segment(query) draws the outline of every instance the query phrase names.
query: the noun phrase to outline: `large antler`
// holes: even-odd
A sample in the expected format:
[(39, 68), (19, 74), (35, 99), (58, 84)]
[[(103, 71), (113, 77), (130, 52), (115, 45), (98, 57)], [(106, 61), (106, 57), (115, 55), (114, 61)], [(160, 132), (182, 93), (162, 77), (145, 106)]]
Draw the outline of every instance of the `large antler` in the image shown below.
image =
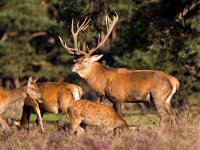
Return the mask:
[(85, 55), (86, 54), (85, 52), (80, 50), (79, 47), (78, 43), (77, 39), (78, 41), (78, 36), (79, 32), (84, 30), (87, 29), (89, 21), (91, 20), (89, 18), (87, 21), (87, 17), (86, 17), (82, 24), (79, 26), (79, 21), (77, 24), (77, 30), (78, 31), (74, 32), (74, 20), (72, 19), (71, 27), (71, 31), (73, 36), (74, 42), (74, 48), (72, 48), (68, 47), (66, 43), (65, 44), (60, 36), (59, 35), (60, 42), (61, 40), (61, 45), (65, 48), (67, 53), (73, 55), (83, 55), (81, 54)]
[(118, 15), (115, 11), (115, 16), (113, 16), (113, 20), (111, 20), (107, 14), (106, 18), (106, 22), (107, 32), (105, 37), (100, 41), (100, 37), (101, 37), (99, 34), (99, 38), (98, 41), (99, 41), (97, 46), (89, 50), (87, 51), (89, 51), (89, 55), (90, 55), (104, 44), (107, 39), (111, 33), (115, 25), (118, 20)]
[(85, 19), (83, 23), (79, 26), (79, 21), (77, 24), (77, 30), (78, 31), (74, 32), (73, 21), (72, 19), (71, 30), (73, 36), (74, 42), (74, 48), (72, 48), (68, 47), (66, 43), (65, 44), (60, 36), (59, 35), (60, 42), (61, 40), (61, 45), (65, 48), (67, 53), (71, 55), (90, 55), (99, 48), (103, 45), (108, 38), (112, 31), (115, 25), (118, 20), (118, 16), (116, 12), (115, 11), (115, 16), (113, 16), (113, 20), (111, 20), (107, 14), (106, 18), (106, 22), (107, 32), (105, 37), (100, 41), (100, 37), (102, 36), (99, 36), (98, 42), (97, 46), (91, 49), (88, 48), (88, 46), (87, 45), (88, 52), (88, 53), (84, 51), (79, 49), (79, 46), (77, 41), (78, 35), (79, 32), (84, 30), (87, 29), (89, 21), (91, 20), (89, 18), (87, 21), (87, 16)]

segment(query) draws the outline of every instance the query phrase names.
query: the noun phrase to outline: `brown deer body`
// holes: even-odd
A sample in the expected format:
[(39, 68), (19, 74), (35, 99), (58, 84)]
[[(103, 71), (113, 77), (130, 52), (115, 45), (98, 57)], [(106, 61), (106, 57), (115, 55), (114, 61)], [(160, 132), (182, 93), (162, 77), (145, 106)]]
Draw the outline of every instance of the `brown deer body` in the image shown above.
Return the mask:
[[(30, 97), (27, 97), (25, 100), (25, 104), (24, 104), (22, 117), (20, 121), (20, 128), (25, 128), (25, 129), (29, 128), (29, 121), (30, 115), (35, 107), (39, 107), (41, 112), (41, 116), (46, 112), (57, 114), (60, 110), (66, 114), (67, 116), (67, 108), (73, 100), (79, 100), (83, 93), (82, 88), (76, 85), (68, 83), (62, 82), (63, 83), (51, 82), (46, 82), (44, 83), (36, 83), (41, 94), (42, 98), (42, 102), (37, 103), (35, 100)], [(39, 120), (39, 123), (42, 122), (42, 119), (38, 117), (37, 119), (37, 123)]]
[(128, 126), (126, 122), (112, 107), (102, 104), (94, 102), (87, 100), (83, 99), (85, 100), (80, 100), (73, 102), (67, 111), (69, 116), (70, 120), (71, 127), (73, 132), (75, 131), (79, 131), (80, 129), (80, 124), (83, 123), (87, 124), (88, 125), (99, 126), (106, 132), (114, 129), (119, 127), (123, 127), (128, 128)]
[[(29, 78), (28, 82), (26, 86), (22, 86), (18, 88), (11, 90), (5, 90), (1, 88), (0, 89), (0, 122), (3, 128), (9, 128), (8, 124), (6, 122), (1, 116), (2, 114), (6, 109), (9, 105), (19, 100), (24, 99), (28, 96), (27, 95), (33, 98), (36, 102), (41, 100), (41, 98), (42, 98), (36, 85), (35, 86), (35, 81), (32, 81), (32, 78)], [(41, 112), (36, 111), (38, 112), (37, 114)]]
[(80, 56), (75, 62), (72, 68), (72, 71), (78, 73), (81, 77), (85, 79), (89, 87), (101, 95), (106, 96), (114, 104), (114, 108), (121, 114), (122, 106), (124, 102), (148, 102), (151, 100), (153, 100), (156, 106), (160, 116), (161, 123), (170, 120), (171, 123), (175, 124), (176, 120), (175, 113), (170, 103), (171, 98), (179, 87), (179, 82), (176, 78), (161, 71), (151, 70), (130, 70), (123, 68), (113, 69), (104, 67), (104, 66), (97, 62), (103, 55), (90, 55), (95, 51), (102, 46), (109, 36), (115, 25), (118, 19), (117, 13), (112, 21), (107, 15), (106, 20), (107, 32), (105, 37), (101, 40), (99, 39), (98, 45), (90, 50), (87, 46), (87, 51), (80, 50), (77, 38), (79, 32), (85, 30), (88, 26), (87, 17), (84, 22), (79, 26), (79, 22), (77, 25), (77, 31), (74, 33), (73, 20), (71, 29), (74, 40), (74, 48), (69, 47), (60, 37), (61, 45), (65, 48), (67, 53), (71, 55), (76, 55)]
[[(161, 118), (161, 121), (163, 121), (171, 118), (174, 124), (175, 118), (175, 113), (171, 106), (170, 101), (172, 97), (176, 91), (179, 87), (179, 83), (177, 79), (172, 76), (165, 73), (161, 71), (151, 70), (131, 70), (120, 68), (116, 69), (112, 69), (104, 67), (104, 66), (97, 62), (93, 62), (90, 67), (90, 72), (88, 69), (85, 75), (82, 69), (80, 75), (84, 78), (91, 89), (104, 96), (108, 98), (114, 105), (115, 110), (121, 113), (122, 106), (124, 102), (149, 102), (153, 100), (157, 108)], [(82, 63), (79, 64), (77, 59), (77, 63), (73, 66), (72, 71), (79, 73), (79, 69), (76, 68), (82, 68)]]

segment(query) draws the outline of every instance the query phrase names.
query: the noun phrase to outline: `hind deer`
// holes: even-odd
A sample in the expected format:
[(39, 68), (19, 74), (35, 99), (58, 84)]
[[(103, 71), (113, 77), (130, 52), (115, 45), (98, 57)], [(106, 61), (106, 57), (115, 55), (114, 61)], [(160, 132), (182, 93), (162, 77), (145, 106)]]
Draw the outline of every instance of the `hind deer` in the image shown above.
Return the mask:
[(56, 82), (46, 82), (44, 83), (36, 83), (37, 86), (42, 97), (42, 101), (37, 102), (34, 98), (30, 97), (26, 97), (23, 109), (22, 117), (19, 125), (18, 122), (14, 122), (18, 125), (19, 130), (24, 128), (27, 129), (29, 128), (29, 120), (30, 116), (33, 111), (36, 112), (35, 108), (39, 108), (41, 112), (41, 117), (37, 116), (36, 124), (38, 121), (41, 128), (42, 132), (44, 132), (44, 128), (42, 122), (42, 118), (41, 118), (45, 112), (47, 112), (57, 114), (61, 111), (65, 113), (68, 118), (67, 109), (67, 108), (71, 102), (75, 100), (75, 101), (80, 99), (80, 98), (83, 94), (82, 88), (74, 84), (64, 82), (60, 83)]
[(112, 131), (117, 128), (129, 128), (126, 122), (112, 107), (102, 104), (90, 101), (85, 99), (82, 99), (71, 103), (68, 108), (67, 111), (69, 116), (71, 127), (71, 131), (73, 135), (76, 132), (74, 131), (79, 131), (79, 133), (82, 129), (80, 126), (81, 123), (84, 123), (88, 125), (98, 126), (101, 127), (104, 132)]
[[(17, 101), (23, 99), (23, 100), (28, 96), (32, 98), (37, 102), (37, 101), (41, 101), (42, 98), (40, 93), (35, 83), (36, 81), (32, 80), (32, 78), (30, 77), (26, 86), (22, 86), (18, 88), (11, 90), (5, 90), (1, 88), (0, 89), (0, 122), (3, 128), (9, 128), (9, 126), (6, 121), (2, 118), (2, 114), (6, 109), (8, 106)], [(40, 110), (37, 108), (35, 108), (36, 112), (37, 115), (40, 116)]]
[(90, 19), (88, 21), (87, 17), (81, 25), (77, 24), (77, 31), (74, 31), (74, 22), (72, 19), (71, 30), (73, 37), (74, 43), (74, 47), (70, 47), (65, 43), (59, 35), (59, 38), (63, 47), (69, 55), (74, 55), (79, 56), (72, 67), (72, 71), (78, 73), (80, 77), (86, 80), (87, 83), (90, 88), (99, 94), (108, 98), (112, 102), (115, 109), (121, 114), (124, 102), (148, 102), (153, 101), (155, 104), (160, 117), (160, 126), (165, 122), (169, 121), (173, 124), (176, 124), (176, 115), (174, 110), (171, 106), (170, 102), (172, 97), (176, 91), (179, 87), (179, 81), (174, 77), (161, 71), (153, 70), (131, 70), (124, 68), (107, 68), (97, 61), (104, 55), (90, 55), (93, 53), (103, 45), (108, 38), (112, 31), (118, 19), (117, 13), (113, 16), (113, 20), (106, 16), (106, 22), (107, 32), (105, 36), (102, 40), (99, 38), (97, 46), (90, 49), (87, 45), (87, 50), (81, 50), (78, 43), (78, 36), (79, 32), (87, 29)]

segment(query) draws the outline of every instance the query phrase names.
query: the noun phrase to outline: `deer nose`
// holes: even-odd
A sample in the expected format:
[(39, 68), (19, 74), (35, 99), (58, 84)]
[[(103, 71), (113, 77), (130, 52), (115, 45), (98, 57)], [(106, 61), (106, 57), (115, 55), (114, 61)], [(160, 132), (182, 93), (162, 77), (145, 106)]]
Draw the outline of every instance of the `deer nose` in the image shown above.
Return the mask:
[(78, 70), (78, 66), (77, 65), (73, 65), (71, 69), (72, 71), (73, 72), (79, 71)]
[(37, 100), (38, 103), (43, 103), (43, 101), (44, 101), (42, 97), (38, 99)]

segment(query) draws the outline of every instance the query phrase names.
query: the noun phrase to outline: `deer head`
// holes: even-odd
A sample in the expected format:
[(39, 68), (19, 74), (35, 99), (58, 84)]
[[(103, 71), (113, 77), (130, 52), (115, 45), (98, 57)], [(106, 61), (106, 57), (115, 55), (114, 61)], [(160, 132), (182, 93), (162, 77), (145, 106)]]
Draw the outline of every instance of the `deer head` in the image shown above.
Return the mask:
[(33, 77), (29, 77), (28, 81), (27, 86), (26, 92), (28, 96), (29, 96), (33, 99), (37, 100), (41, 100), (42, 98), (41, 94), (38, 87), (37, 88), (36, 82), (38, 79), (37, 77), (34, 81), (32, 78)]
[(77, 26), (77, 30), (75, 33), (74, 28), (74, 22), (72, 19), (71, 27), (71, 31), (73, 36), (74, 44), (74, 48), (69, 47), (66, 43), (65, 44), (60, 36), (59, 35), (60, 42), (61, 40), (61, 45), (65, 48), (66, 52), (70, 55), (74, 55), (79, 56), (79, 58), (73, 61), (76, 63), (72, 66), (72, 70), (73, 72), (77, 72), (81, 77), (85, 78), (87, 75), (91, 70), (92, 65), (94, 62), (99, 60), (103, 55), (104, 54), (98, 55), (90, 55), (93, 53), (98, 49), (105, 43), (112, 31), (115, 25), (118, 20), (118, 16), (116, 12), (114, 16), (112, 21), (107, 14), (106, 19), (106, 26), (107, 31), (105, 37), (102, 39), (100, 39), (101, 35), (99, 34), (98, 42), (97, 46), (90, 49), (89, 48), (87, 45), (87, 50), (81, 50), (78, 43), (78, 34), (79, 32), (87, 29), (90, 21), (90, 19), (87, 19), (87, 16), (81, 25), (80, 26), (78, 21)]

